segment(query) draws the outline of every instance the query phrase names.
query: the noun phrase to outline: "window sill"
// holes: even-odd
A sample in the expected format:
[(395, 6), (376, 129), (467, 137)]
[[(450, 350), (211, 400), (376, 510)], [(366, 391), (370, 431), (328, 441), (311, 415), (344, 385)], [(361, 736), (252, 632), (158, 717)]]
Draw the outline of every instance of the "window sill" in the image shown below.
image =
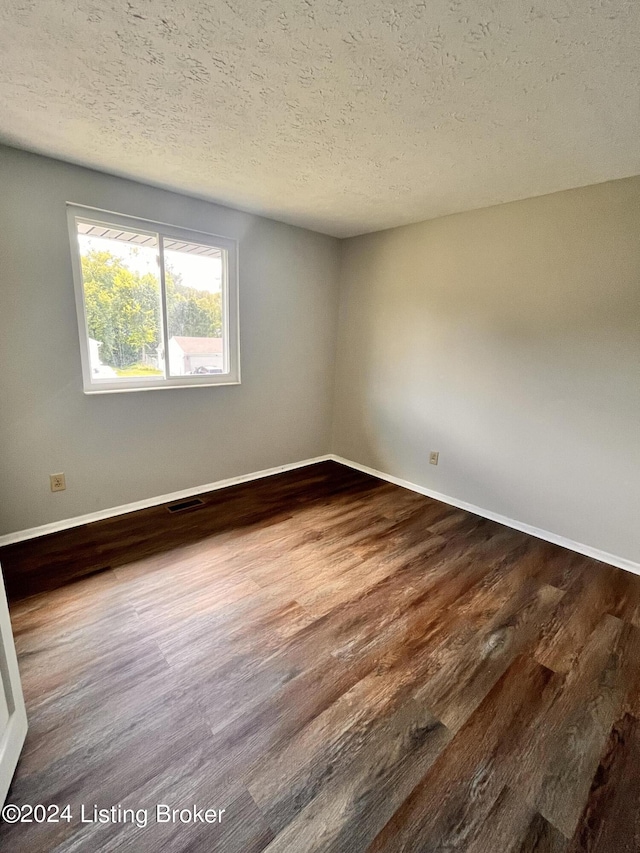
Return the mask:
[(204, 387), (208, 388), (241, 385), (241, 380), (229, 380), (222, 382), (196, 382), (188, 383), (156, 385), (114, 388), (99, 388), (83, 389), (84, 394), (90, 396), (96, 395), (113, 394), (154, 391), (161, 390), (172, 390)]

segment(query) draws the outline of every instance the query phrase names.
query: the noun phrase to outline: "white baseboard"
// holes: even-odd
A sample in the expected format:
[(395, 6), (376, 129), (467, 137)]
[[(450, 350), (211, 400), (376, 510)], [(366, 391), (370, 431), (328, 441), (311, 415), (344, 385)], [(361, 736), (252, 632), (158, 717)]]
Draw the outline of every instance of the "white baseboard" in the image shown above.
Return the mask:
[(0, 547), (20, 542), (120, 515), (267, 477), (325, 461), (333, 461), (391, 483), (455, 507), (472, 513), (618, 568), (640, 575), (640, 563), (605, 552), (591, 546), (576, 542), (559, 535), (501, 515), (417, 484), (358, 463), (335, 454), (332, 453), (186, 489), (126, 504), (0, 536)]
[(24, 541), (101, 520), (201, 494), (304, 467), (320, 462), (333, 460), (331, 453), (321, 456), (279, 466), (166, 494), (58, 521), (0, 536), (0, 547)]
[(334, 454), (330, 454), (329, 458), (336, 462), (439, 501), (480, 516), (554, 544), (558, 545), (583, 555), (624, 570), (640, 575), (640, 563), (605, 552), (591, 546), (576, 542), (559, 535), (504, 516), (411, 482), (360, 464)]

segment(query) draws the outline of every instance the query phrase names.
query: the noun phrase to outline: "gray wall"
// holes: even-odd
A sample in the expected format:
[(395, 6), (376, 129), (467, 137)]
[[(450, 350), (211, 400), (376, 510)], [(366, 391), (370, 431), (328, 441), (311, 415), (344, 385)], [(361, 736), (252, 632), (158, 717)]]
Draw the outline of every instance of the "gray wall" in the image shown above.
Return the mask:
[[(345, 457), (489, 510), (630, 560), (640, 560), (640, 178), (633, 178), (480, 210), (351, 239), (342, 244), (341, 300), (333, 450)], [(427, 464), (431, 449), (440, 451), (439, 467)]]
[[(462, 214), (348, 240), (342, 242), (308, 231), (7, 148), (0, 148), (0, 407), (0, 534), (19, 530), (326, 453), (330, 451), (489, 510), (631, 560), (640, 558), (640, 177)], [(65, 207), (68, 200), (240, 239), (242, 386), (89, 396), (83, 395)], [(47, 475), (60, 471), (67, 473), (67, 492), (51, 494)], [(337, 358), (335, 362), (339, 253), (341, 297)], [(431, 448), (441, 452), (439, 467), (427, 464)], [(333, 374), (336, 394), (331, 438)]]
[[(337, 310), (337, 243), (336, 239), (8, 148), (0, 148), (0, 358), (2, 363), (0, 433), (0, 533), (10, 532), (326, 453), (330, 450), (331, 414)], [(242, 385), (233, 387), (178, 389), (92, 396), (83, 395), (75, 305), (65, 213), (66, 200), (240, 239), (240, 309)], [(68, 491), (54, 494), (49, 491), (48, 474), (65, 471)]]

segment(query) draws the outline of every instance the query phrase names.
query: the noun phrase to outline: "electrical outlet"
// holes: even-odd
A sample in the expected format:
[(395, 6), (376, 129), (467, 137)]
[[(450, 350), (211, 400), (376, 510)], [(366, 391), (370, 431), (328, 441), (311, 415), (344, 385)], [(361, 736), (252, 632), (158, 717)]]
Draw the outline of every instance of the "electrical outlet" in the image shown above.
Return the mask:
[(433, 451), (431, 451), (429, 456), (429, 460), (430, 464), (434, 465), (438, 465), (439, 459), (439, 452)]
[(59, 473), (50, 475), (50, 487), (52, 492), (62, 491), (66, 489), (65, 473)]

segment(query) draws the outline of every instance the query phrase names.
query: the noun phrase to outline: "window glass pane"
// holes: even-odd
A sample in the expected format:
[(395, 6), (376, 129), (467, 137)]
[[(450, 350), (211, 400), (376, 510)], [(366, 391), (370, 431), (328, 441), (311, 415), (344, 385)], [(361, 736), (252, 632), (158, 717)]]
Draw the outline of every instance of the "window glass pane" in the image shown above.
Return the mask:
[(204, 376), (228, 372), (226, 355), (225, 324), (223, 297), (223, 278), (225, 267), (225, 251), (219, 248), (164, 238), (164, 253), (168, 336), (169, 371), (171, 376), (194, 375)]
[(77, 225), (89, 343), (91, 382), (110, 381), (133, 378), (152, 379), (165, 375), (162, 351), (160, 280), (158, 257), (158, 240), (156, 235), (138, 233), (91, 222), (77, 221)]

